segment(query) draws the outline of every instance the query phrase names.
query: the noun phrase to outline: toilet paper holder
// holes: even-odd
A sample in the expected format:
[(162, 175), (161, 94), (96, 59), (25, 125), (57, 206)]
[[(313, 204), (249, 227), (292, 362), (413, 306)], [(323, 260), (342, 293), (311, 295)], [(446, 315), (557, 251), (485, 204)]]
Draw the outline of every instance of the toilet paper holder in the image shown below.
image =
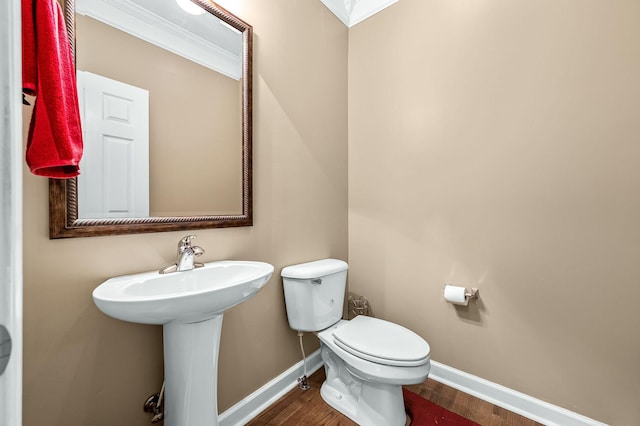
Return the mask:
[(477, 288), (472, 288), (471, 291), (465, 291), (465, 298), (470, 300), (473, 299), (477, 299), (479, 296), (479, 289)]
[(478, 299), (479, 295), (479, 288), (473, 288), (469, 291), (466, 287), (456, 286), (449, 284), (445, 285), (443, 290), (444, 296), (445, 301), (458, 305), (468, 306), (469, 301), (473, 300)]

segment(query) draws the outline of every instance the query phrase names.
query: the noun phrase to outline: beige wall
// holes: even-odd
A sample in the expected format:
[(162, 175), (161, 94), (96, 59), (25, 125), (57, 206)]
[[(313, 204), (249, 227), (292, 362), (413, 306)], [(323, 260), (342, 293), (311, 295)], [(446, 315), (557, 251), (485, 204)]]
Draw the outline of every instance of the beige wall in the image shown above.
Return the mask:
[[(225, 314), (220, 354), (219, 407), (221, 412), (300, 360), (297, 334), (288, 328), (279, 273), (285, 265), (330, 256), (347, 260), (347, 29), (318, 1), (292, 2), (288, 0), (227, 0), (218, 3), (255, 26), (254, 85), (254, 227), (197, 231), (197, 243), (207, 250), (202, 260), (247, 259), (271, 262), (276, 269), (273, 279), (257, 296)], [(91, 291), (108, 277), (159, 268), (174, 261), (177, 240), (188, 232), (180, 232), (58, 240), (48, 240), (48, 181), (24, 172), (24, 426), (148, 425), (150, 417), (141, 410), (145, 398), (159, 390), (162, 382), (162, 334), (160, 326), (145, 326), (116, 321), (99, 312), (92, 302)], [(310, 338), (308, 351), (318, 347)]]
[[(640, 425), (640, 318), (637, 314), (638, 278), (640, 274), (640, 141), (640, 3), (636, 0), (540, 0), (403, 0), (349, 31), (349, 235), (350, 283), (352, 291), (368, 296), (377, 315), (409, 326), (429, 341), (435, 360), (613, 425)], [(469, 308), (456, 309), (442, 300), (444, 283), (480, 287), (481, 300)]]

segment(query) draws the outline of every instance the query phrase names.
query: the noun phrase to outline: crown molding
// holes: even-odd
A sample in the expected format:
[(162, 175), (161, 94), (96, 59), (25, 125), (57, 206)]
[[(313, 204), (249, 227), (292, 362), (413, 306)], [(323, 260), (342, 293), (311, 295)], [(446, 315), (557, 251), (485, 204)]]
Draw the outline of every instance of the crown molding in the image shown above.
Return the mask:
[(194, 35), (185, 29), (149, 12), (138, 5), (127, 0), (78, 0), (76, 4), (76, 13), (88, 16), (127, 33), (165, 49), (236, 80), (241, 79), (241, 58), (231, 54), (214, 43)]
[(397, 2), (399, 0), (321, 0), (321, 2), (349, 28), (357, 24)]

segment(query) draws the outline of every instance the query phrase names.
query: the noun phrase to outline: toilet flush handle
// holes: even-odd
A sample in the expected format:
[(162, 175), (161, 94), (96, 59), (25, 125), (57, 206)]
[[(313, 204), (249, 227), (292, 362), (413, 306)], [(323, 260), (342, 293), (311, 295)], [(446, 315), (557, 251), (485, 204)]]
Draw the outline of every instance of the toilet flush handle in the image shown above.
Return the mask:
[(321, 285), (322, 283), (322, 279), (312, 279), (311, 282), (312, 284), (317, 285)]

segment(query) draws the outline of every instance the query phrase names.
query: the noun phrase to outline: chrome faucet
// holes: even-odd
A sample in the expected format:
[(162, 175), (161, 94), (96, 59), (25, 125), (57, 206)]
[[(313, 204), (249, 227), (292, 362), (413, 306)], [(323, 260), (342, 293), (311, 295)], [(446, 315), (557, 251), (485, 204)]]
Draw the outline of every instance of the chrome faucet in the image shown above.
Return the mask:
[(160, 270), (159, 273), (164, 274), (174, 272), (181, 272), (204, 266), (202, 263), (195, 262), (195, 257), (202, 255), (205, 251), (200, 246), (191, 246), (191, 241), (197, 237), (194, 235), (190, 235), (182, 238), (178, 244), (177, 255), (177, 259), (175, 263)]

